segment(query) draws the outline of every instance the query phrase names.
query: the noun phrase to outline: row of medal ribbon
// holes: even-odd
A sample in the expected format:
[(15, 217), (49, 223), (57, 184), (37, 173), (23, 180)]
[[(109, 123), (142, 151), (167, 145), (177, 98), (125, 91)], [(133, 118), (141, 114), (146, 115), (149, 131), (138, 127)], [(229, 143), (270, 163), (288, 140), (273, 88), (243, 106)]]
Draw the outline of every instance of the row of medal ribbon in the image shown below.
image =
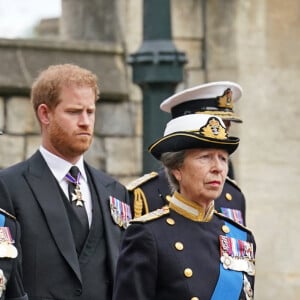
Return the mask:
[(224, 269), (229, 269), (237, 271), (241, 271), (245, 272), (250, 275), (255, 275), (255, 264), (253, 244), (249, 242), (222, 235), (219, 236), (220, 246), (220, 260), (223, 265)]

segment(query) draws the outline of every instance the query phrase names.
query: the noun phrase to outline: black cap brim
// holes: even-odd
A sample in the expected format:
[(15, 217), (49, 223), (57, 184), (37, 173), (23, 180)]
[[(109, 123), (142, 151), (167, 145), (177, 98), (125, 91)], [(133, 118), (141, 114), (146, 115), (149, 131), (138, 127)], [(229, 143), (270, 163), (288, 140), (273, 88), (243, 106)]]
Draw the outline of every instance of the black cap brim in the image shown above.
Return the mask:
[(219, 140), (201, 136), (196, 133), (180, 132), (176, 132), (165, 136), (161, 138), (149, 146), (148, 150), (155, 158), (159, 160), (162, 153), (169, 152), (175, 152), (188, 149), (203, 148), (211, 148), (222, 149), (226, 151), (231, 154), (236, 150), (239, 144), (239, 138), (235, 137), (229, 137), (224, 140)]

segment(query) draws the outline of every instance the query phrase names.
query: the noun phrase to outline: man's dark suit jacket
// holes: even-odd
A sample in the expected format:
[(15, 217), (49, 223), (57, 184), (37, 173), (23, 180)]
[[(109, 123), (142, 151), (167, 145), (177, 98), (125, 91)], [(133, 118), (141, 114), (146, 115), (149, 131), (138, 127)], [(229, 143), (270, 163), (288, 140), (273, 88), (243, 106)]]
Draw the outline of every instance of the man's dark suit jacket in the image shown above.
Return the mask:
[(0, 179), (5, 184), (7, 197), (11, 211), (17, 218), (20, 223), (22, 233), (21, 244), (23, 255), (23, 264), (24, 286), (30, 300), (48, 300), (52, 299), (67, 300), (75, 299), (82, 300), (108, 300), (110, 296), (106, 298), (99, 294), (99, 285), (97, 263), (99, 259), (99, 250), (104, 240), (106, 242), (107, 282), (108, 290), (111, 291), (119, 249), (119, 245), (123, 229), (114, 223), (110, 212), (109, 197), (112, 196), (124, 202), (129, 203), (127, 191), (123, 185), (104, 173), (85, 164), (85, 168), (93, 184), (102, 213), (104, 238), (101, 242), (100, 235), (92, 223), (88, 238), (78, 259), (67, 213), (62, 199), (63, 195), (57, 182), (38, 150), (32, 157), (25, 161), (0, 171)]

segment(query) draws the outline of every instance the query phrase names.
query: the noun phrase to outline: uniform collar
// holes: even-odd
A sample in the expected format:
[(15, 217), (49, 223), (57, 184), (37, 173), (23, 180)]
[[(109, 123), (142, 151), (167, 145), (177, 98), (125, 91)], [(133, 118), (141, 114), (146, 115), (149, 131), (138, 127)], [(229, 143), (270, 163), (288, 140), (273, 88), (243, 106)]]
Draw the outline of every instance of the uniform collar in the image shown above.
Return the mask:
[(185, 217), (194, 221), (203, 222), (209, 222), (212, 218), (214, 211), (214, 201), (211, 202), (207, 212), (205, 212), (203, 208), (195, 202), (185, 199), (180, 193), (176, 192), (175, 192), (172, 197), (170, 201), (169, 208), (177, 212), (179, 214)]

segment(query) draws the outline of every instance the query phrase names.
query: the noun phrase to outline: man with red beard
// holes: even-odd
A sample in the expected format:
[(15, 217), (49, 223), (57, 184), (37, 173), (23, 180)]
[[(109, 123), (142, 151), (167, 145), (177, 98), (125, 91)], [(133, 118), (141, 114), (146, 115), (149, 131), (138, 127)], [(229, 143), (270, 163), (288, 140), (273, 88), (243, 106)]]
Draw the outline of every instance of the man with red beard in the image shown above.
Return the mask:
[(1, 171), (0, 178), (3, 184), (1, 201), (5, 201), (10, 211), (20, 221), (22, 236), (21, 241), (23, 276), (24, 287), (30, 300), (50, 299), (106, 300), (111, 299), (114, 274), (121, 236), (129, 221), (130, 217), (127, 192), (124, 186), (106, 174), (93, 168), (83, 160), (83, 155), (90, 147), (92, 140), (95, 120), (96, 102), (99, 96), (97, 77), (88, 70), (69, 64), (51, 66), (40, 74), (32, 85), (31, 101), (41, 129), (41, 146), (29, 159)]

